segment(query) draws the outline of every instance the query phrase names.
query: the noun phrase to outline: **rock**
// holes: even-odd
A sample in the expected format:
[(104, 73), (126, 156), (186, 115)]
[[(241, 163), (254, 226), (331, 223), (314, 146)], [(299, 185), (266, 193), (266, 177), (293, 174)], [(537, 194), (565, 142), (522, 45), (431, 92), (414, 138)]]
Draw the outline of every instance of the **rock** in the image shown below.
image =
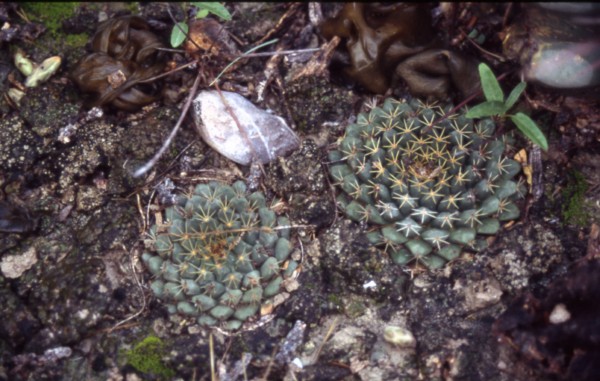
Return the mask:
[(383, 337), (385, 341), (393, 345), (396, 345), (400, 347), (412, 347), (416, 346), (416, 342), (415, 338), (412, 333), (408, 330), (404, 328), (397, 326), (390, 325), (385, 327)]
[[(285, 155), (298, 147), (300, 140), (281, 117), (273, 115), (258, 108), (242, 96), (236, 93), (220, 91), (229, 106), (227, 107), (222, 100), (218, 91), (201, 91), (193, 102), (193, 113), (197, 129), (205, 142), (218, 152), (231, 160), (243, 165), (249, 165), (255, 155), (256, 160), (264, 164), (270, 162), (279, 156)], [(236, 114), (237, 123), (231, 115), (230, 111)], [(237, 121), (241, 127), (242, 131), (238, 128)]]
[(1, 272), (4, 277), (13, 279), (18, 278), (26, 271), (30, 269), (37, 261), (36, 251), (34, 247), (32, 247), (21, 255), (8, 255), (3, 257), (0, 266)]
[(475, 312), (481, 309), (486, 308), (500, 302), (503, 292), (499, 283), (499, 282), (492, 278), (486, 278), (479, 281), (470, 282), (469, 281), (464, 290), (465, 300), (465, 309), (470, 312)]

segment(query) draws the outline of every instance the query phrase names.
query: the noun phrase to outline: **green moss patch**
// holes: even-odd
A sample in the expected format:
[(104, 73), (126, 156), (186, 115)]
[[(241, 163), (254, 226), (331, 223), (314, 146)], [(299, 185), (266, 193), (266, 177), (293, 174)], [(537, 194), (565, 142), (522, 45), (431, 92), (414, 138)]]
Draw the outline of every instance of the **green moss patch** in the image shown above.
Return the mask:
[(137, 370), (143, 373), (151, 374), (165, 378), (170, 378), (174, 376), (175, 372), (163, 363), (162, 358), (165, 352), (165, 346), (161, 339), (152, 335), (150, 335), (134, 346), (132, 350), (126, 352), (125, 355), (128, 364), (132, 366)]
[(38, 2), (24, 2), (21, 6), (29, 17), (34, 21), (43, 23), (48, 29), (52, 35), (56, 35), (61, 27), (63, 21), (73, 16), (80, 3), (78, 2), (58, 2), (54, 3)]
[(585, 194), (589, 188), (584, 175), (580, 172), (575, 170), (568, 174), (568, 182), (562, 193), (563, 199), (564, 201), (562, 209), (562, 213), (565, 223), (583, 227), (587, 225), (589, 218), (589, 216), (585, 209)]

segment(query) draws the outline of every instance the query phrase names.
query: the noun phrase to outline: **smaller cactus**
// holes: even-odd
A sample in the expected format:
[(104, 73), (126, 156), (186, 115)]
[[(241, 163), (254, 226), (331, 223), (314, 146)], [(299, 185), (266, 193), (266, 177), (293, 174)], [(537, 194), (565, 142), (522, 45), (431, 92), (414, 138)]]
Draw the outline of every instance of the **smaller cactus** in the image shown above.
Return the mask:
[(519, 209), (513, 202), (527, 193), (524, 185), (514, 179), (521, 169), (519, 163), (504, 156), (505, 144), (503, 140), (493, 138), (495, 126), (491, 119), (483, 119), (476, 123), (460, 114), (449, 114), (450, 104), (444, 107), (415, 100), (407, 102), (388, 98), (380, 108), (374, 108), (367, 114), (359, 114), (356, 122), (348, 126), (337, 150), (331, 151), (329, 157), (332, 163), (329, 170), (334, 183), (343, 191), (337, 198), (338, 205), (351, 220), (367, 223), (372, 227), (366, 235), (370, 241), (385, 248), (395, 263), (403, 265), (416, 261), (433, 270), (456, 258), (465, 250), (477, 251), (487, 247), (486, 237), (494, 235), (500, 230), (500, 223), (519, 218)]
[(195, 318), (203, 326), (218, 326), (230, 330), (238, 329), (246, 321), (257, 315), (262, 307), (272, 304), (272, 299), (281, 292), (283, 281), (291, 276), (299, 266), (291, 257), (293, 246), (290, 242), (290, 221), (285, 217), (279, 216), (267, 206), (264, 195), (258, 191), (247, 196), (245, 183), (238, 181), (231, 186), (216, 182), (198, 185), (192, 193), (180, 197), (178, 204), (165, 209), (166, 225), (155, 225), (150, 228), (151, 245), (141, 257), (146, 267), (154, 277), (150, 287), (155, 295), (167, 304), (169, 312)]

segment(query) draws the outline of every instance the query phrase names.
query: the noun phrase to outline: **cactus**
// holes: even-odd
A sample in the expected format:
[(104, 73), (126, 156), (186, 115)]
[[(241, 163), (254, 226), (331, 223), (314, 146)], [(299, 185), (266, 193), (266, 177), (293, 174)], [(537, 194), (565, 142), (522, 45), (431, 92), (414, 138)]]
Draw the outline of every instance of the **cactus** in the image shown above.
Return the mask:
[(231, 185), (215, 182), (197, 185), (193, 193), (180, 196), (177, 204), (166, 209), (164, 213), (165, 224), (151, 226), (149, 233), (150, 237), (148, 249), (142, 256), (142, 261), (155, 278), (150, 286), (154, 294), (167, 304), (169, 312), (195, 318), (199, 324), (232, 330), (240, 328), (244, 322), (259, 314), (261, 308), (273, 303), (273, 297), (282, 292), (282, 282), (293, 274), (298, 265), (290, 256), (293, 247), (289, 240), (290, 236), (289, 219), (278, 215), (267, 205), (264, 195), (258, 191), (247, 196), (245, 183), (238, 181)]
[(329, 152), (330, 176), (342, 192), (337, 198), (338, 205), (352, 221), (368, 223), (371, 227), (366, 235), (371, 243), (382, 246), (394, 262), (402, 266), (416, 261), (430, 269), (440, 268), (466, 250), (478, 251), (488, 246), (486, 238), (499, 232), (500, 223), (518, 218), (520, 211), (513, 201), (525, 195), (526, 187), (514, 178), (522, 170), (519, 163), (504, 156), (505, 140), (494, 138), (495, 124), (490, 118), (474, 122), (463, 115), (450, 113), (452, 107), (424, 103), (418, 100), (405, 101), (388, 98), (381, 107), (374, 108), (368, 113), (359, 114), (355, 123), (349, 125), (336, 150)]

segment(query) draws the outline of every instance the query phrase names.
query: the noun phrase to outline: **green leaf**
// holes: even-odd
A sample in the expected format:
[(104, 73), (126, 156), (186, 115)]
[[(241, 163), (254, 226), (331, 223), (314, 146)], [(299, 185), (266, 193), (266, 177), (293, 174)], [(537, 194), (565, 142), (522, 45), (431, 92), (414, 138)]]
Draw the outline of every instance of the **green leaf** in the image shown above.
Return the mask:
[[(232, 17), (228, 10), (219, 2), (192, 2), (191, 4), (195, 6), (200, 10), (204, 9), (214, 14), (224, 20), (228, 21), (232, 19)], [(201, 16), (204, 17), (206, 16)]]
[(206, 9), (199, 9), (196, 14), (196, 19), (201, 19), (206, 17), (207, 15), (208, 17), (209, 11)]
[(520, 82), (511, 92), (508, 97), (505, 103), (506, 112), (507, 111), (514, 106), (514, 105), (521, 95), (524, 90), (526, 86), (526, 82)]
[(171, 47), (175, 48), (181, 45), (185, 41), (187, 33), (188, 33), (189, 29), (188, 25), (184, 22), (179, 22), (175, 24), (172, 30), (170, 38)]
[(503, 115), (505, 112), (505, 108), (504, 103), (497, 101), (487, 101), (475, 106), (468, 110), (465, 116), (468, 118), (479, 118), (491, 116), (496, 115)]
[(499, 83), (496, 78), (494, 74), (488, 65), (481, 63), (478, 67), (479, 72), (483, 91), (487, 101), (493, 101), (504, 102), (504, 95)]
[(548, 144), (546, 138), (535, 122), (528, 116), (520, 112), (516, 114), (509, 117), (520, 131), (526, 136), (534, 143), (538, 145), (546, 152), (548, 148)]

